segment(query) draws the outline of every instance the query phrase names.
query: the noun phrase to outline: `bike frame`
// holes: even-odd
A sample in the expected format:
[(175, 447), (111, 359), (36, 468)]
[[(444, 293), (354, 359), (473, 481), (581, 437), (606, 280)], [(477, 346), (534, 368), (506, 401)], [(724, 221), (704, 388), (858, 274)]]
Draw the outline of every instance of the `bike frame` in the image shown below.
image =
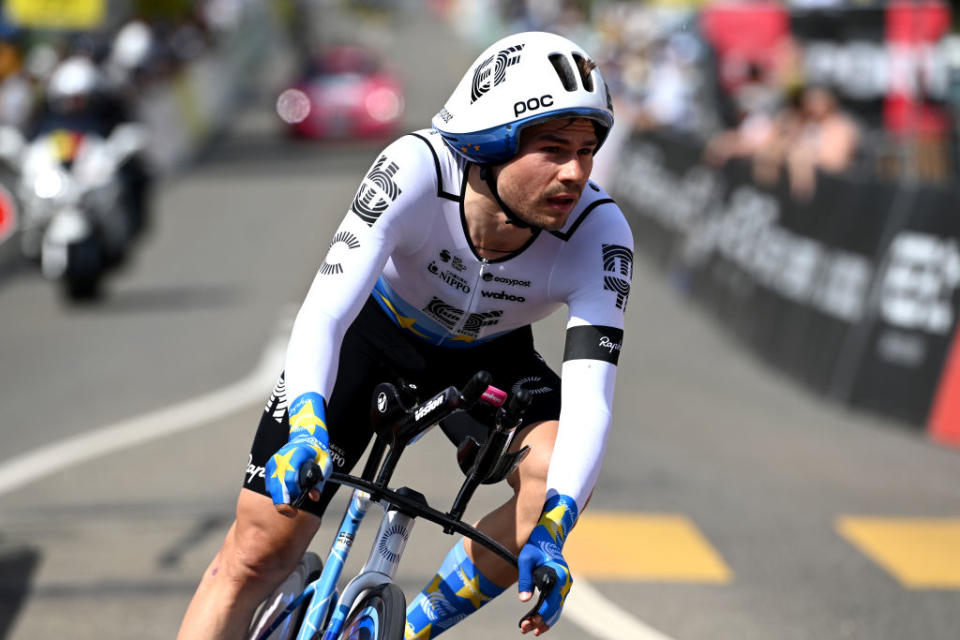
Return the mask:
[[(444, 513), (430, 507), (422, 495), (405, 487), (395, 491), (386, 486), (405, 446), (419, 438), (445, 415), (449, 415), (458, 405), (459, 392), (451, 387), (419, 407), (436, 407), (421, 414), (417, 407), (407, 413), (418, 417), (407, 427), (407, 436), (398, 438), (395, 430), (386, 460), (382, 457), (389, 446), (383, 434), (378, 433), (361, 477), (338, 473), (332, 473), (328, 481), (354, 488), (336, 537), (329, 551), (320, 576), (308, 585), (256, 639), (265, 640), (309, 597), (309, 605), (297, 634), (297, 640), (311, 640), (322, 632), (322, 640), (336, 640), (355, 602), (368, 590), (393, 581), (417, 516), (441, 526), (446, 534), (459, 533), (482, 545), (516, 567), (518, 558), (501, 544), (460, 519), (473, 491), (480, 482), (489, 480), (497, 465), (491, 463), (494, 456), (477, 455), (478, 462), (471, 468), (450, 512)], [(337, 585), (360, 526), (370, 507), (374, 502), (384, 508), (384, 513), (366, 563), (338, 597)], [(526, 451), (510, 454), (504, 453), (513, 429), (503, 429), (499, 423), (483, 452), (496, 450), (496, 461), (507, 459), (513, 463), (506, 466), (512, 469)], [(518, 425), (526, 404), (522, 404), (515, 419)], [(499, 474), (506, 475), (506, 467), (500, 465)], [(490, 387), (484, 394), (493, 392), (502, 393)], [(329, 614), (329, 623), (324, 626)]]

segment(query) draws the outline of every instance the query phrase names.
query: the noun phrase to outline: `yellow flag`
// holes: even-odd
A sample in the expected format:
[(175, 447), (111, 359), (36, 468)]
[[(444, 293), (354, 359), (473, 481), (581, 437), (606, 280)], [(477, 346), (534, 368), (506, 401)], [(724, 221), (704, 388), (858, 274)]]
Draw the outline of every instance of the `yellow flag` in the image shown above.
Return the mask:
[(18, 26), (33, 28), (53, 28), (90, 29), (100, 27), (106, 17), (106, 0), (7, 0), (5, 4), (6, 14), (10, 21)]

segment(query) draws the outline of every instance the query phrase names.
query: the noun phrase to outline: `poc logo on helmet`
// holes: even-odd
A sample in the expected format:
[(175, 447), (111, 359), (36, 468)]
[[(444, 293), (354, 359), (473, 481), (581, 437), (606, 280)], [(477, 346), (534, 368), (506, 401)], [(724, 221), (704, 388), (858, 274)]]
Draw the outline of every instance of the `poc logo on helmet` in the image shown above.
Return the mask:
[(540, 97), (534, 97), (530, 98), (525, 101), (519, 101), (514, 104), (514, 112), (516, 117), (518, 117), (524, 113), (535, 111), (543, 107), (548, 107), (553, 106), (554, 102), (553, 96), (551, 94), (547, 94)]

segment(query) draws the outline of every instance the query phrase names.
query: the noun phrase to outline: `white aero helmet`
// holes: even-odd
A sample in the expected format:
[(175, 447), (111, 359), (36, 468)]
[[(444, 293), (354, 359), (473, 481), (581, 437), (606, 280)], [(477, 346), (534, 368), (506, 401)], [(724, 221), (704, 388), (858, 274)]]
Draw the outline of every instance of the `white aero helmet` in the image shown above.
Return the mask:
[(88, 96), (97, 90), (99, 82), (99, 73), (95, 65), (88, 58), (80, 56), (73, 56), (60, 63), (50, 76), (46, 89), (48, 99), (54, 102)]
[(528, 125), (552, 119), (576, 117), (589, 118), (598, 124), (599, 148), (614, 122), (613, 109), (607, 86), (589, 55), (581, 47), (564, 37), (546, 32), (524, 32), (508, 36), (491, 45), (475, 60), (442, 109), (432, 120), (432, 124), (452, 149), (470, 161), (481, 164), (501, 164), (517, 154), (520, 132)]

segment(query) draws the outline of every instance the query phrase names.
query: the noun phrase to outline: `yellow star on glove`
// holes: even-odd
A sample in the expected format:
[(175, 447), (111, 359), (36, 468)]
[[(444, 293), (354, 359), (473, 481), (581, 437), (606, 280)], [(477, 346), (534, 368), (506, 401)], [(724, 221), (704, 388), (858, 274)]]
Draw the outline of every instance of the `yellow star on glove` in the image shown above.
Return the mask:
[(559, 544), (565, 539), (566, 535), (562, 522), (563, 517), (568, 509), (563, 504), (559, 504), (548, 512), (544, 513), (539, 522), (547, 531), (553, 540)]
[(291, 431), (302, 429), (305, 430), (312, 436), (318, 427), (326, 431), (326, 427), (323, 421), (315, 414), (312, 401), (307, 401), (296, 414), (290, 417), (290, 423)]
[(296, 449), (291, 449), (286, 455), (274, 454), (273, 458), (276, 464), (276, 469), (271, 478), (278, 478), (282, 481), (287, 472), (293, 472), (295, 470), (290, 461)]

